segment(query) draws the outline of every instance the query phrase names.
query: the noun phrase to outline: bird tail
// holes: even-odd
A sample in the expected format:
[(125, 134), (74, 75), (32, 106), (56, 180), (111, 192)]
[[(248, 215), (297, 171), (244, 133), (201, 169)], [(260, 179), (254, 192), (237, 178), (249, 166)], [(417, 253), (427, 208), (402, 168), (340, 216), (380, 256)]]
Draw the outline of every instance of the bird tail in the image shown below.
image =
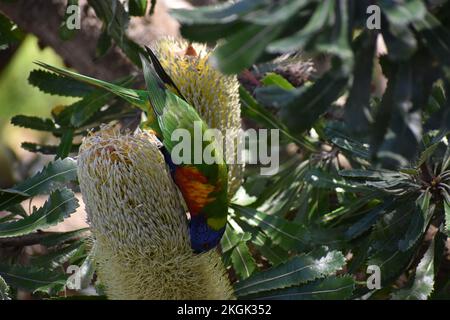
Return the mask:
[(153, 63), (146, 57), (140, 54), (141, 61), (142, 63), (143, 73), (148, 93), (148, 98), (151, 106), (156, 116), (162, 116), (166, 103), (166, 99), (167, 95), (166, 91), (167, 89), (164, 83), (161, 79), (156, 71)]
[(81, 82), (103, 89), (112, 93), (120, 97), (130, 103), (144, 110), (146, 109), (146, 100), (141, 97), (136, 90), (130, 89), (122, 86), (129, 84), (134, 79), (131, 77), (129, 77), (123, 81), (118, 85), (97, 79), (79, 74), (78, 73), (52, 66), (42, 62), (34, 62), (39, 66), (51, 71), (55, 73), (75, 80)]
[(186, 101), (181, 92), (176, 85), (169, 75), (167, 74), (156, 56), (153, 52), (149, 47), (145, 46), (145, 48), (151, 61), (156, 73), (158, 74), (159, 78), (163, 81), (166, 86), (171, 87), (172, 87), (179, 97)]

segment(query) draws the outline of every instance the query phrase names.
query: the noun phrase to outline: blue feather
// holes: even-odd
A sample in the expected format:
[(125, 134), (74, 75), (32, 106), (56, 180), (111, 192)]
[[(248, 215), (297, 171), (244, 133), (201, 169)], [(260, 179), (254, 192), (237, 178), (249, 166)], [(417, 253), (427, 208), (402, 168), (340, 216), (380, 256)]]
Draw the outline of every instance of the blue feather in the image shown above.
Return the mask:
[(192, 248), (195, 253), (200, 253), (211, 250), (217, 246), (220, 242), (225, 230), (225, 227), (217, 231), (210, 228), (207, 224), (206, 218), (202, 215), (198, 215), (191, 218), (189, 228), (190, 231), (191, 245)]

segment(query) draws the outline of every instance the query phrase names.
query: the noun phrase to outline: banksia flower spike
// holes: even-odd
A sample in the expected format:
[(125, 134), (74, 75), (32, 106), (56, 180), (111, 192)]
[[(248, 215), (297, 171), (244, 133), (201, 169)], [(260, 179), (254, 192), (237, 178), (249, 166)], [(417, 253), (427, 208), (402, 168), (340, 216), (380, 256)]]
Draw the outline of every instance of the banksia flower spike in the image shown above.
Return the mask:
[(198, 112), (210, 128), (219, 129), (226, 140), (224, 149), (225, 159), (228, 165), (228, 174), (229, 198), (233, 195), (241, 185), (243, 174), (243, 165), (236, 163), (238, 135), (241, 128), (241, 114), (239, 92), (239, 84), (236, 76), (224, 75), (209, 63), (210, 51), (205, 44), (190, 43), (182, 39), (165, 38), (157, 42), (154, 49), (162, 66), (173, 80), (182, 94), (191, 105), (195, 107)]
[(148, 133), (122, 134), (112, 128), (104, 127), (100, 131), (85, 138), (81, 146), (78, 161), (78, 176), (91, 230), (95, 240), (95, 259), (100, 282), (104, 285), (107, 296), (112, 299), (232, 299), (232, 290), (219, 255), (214, 250), (198, 255), (193, 253), (190, 245), (186, 213), (178, 191), (171, 178), (155, 137)]

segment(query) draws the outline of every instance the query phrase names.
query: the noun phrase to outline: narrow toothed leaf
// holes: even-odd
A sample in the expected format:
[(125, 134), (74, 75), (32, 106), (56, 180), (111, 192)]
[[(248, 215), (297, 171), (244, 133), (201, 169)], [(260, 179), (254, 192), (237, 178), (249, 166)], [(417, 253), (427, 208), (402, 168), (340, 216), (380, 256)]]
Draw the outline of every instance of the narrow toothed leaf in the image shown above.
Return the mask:
[(93, 88), (85, 84), (69, 78), (60, 76), (50, 72), (42, 70), (33, 70), (29, 76), (28, 81), (31, 85), (35, 86), (44, 92), (49, 94), (62, 96), (77, 97), (82, 97), (87, 94), (93, 91)]
[(55, 293), (61, 291), (66, 283), (67, 275), (59, 271), (53, 270), (49, 270), (28, 266), (0, 264), (0, 274), (11, 287), (24, 289), (33, 292), (39, 291), (48, 293), (53, 292)]
[(30, 197), (40, 194), (45, 194), (71, 181), (75, 181), (77, 179), (76, 172), (76, 161), (71, 158), (66, 158), (62, 160), (58, 159), (50, 163), (39, 172), (37, 174), (7, 190), (0, 190), (0, 210), (2, 210), (20, 202)]
[(78, 201), (73, 192), (68, 189), (64, 189), (60, 190), (57, 190), (51, 193), (49, 198), (40, 209), (36, 209), (28, 216), (22, 219), (11, 222), (4, 223), (0, 225), (0, 237), (10, 237), (24, 235), (40, 229), (44, 229), (57, 224), (72, 214), (78, 206)]
[(341, 252), (337, 251), (331, 251), (327, 252), (327, 249), (323, 248), (305, 255), (296, 256), (285, 263), (271, 269), (259, 273), (246, 280), (238, 282), (235, 287), (235, 293), (239, 296), (244, 296), (258, 292), (284, 288), (299, 285), (327, 275), (330, 275), (341, 269), (345, 263), (345, 259)]
[(392, 295), (392, 299), (397, 300), (427, 300), (430, 295), (433, 291), (434, 287), (435, 276), (434, 271), (434, 257), (435, 241), (433, 240), (425, 254), (416, 269), (413, 282), (406, 287), (396, 291)]
[(256, 263), (250, 252), (249, 248), (245, 242), (241, 242), (235, 247), (231, 253), (231, 257), (232, 265), (239, 279), (245, 279), (251, 276), (256, 269)]
[(259, 293), (242, 297), (242, 298), (247, 299), (270, 300), (342, 300), (351, 298), (355, 287), (355, 282), (353, 278), (349, 276), (338, 277), (332, 276), (324, 279), (319, 279), (317, 280), (302, 286), (298, 286)]
[(9, 288), (7, 284), (4, 279), (0, 276), (0, 300), (10, 300), (9, 293)]

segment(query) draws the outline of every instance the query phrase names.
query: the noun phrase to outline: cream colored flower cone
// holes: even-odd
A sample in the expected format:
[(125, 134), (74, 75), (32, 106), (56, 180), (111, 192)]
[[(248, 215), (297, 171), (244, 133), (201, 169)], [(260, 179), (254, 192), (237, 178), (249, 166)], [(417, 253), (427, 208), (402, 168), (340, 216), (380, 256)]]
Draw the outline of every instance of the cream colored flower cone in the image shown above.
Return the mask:
[(224, 153), (229, 170), (229, 198), (237, 191), (242, 182), (244, 166), (236, 163), (237, 144), (238, 134), (241, 127), (241, 111), (239, 93), (239, 84), (236, 76), (224, 75), (208, 63), (208, 59), (211, 52), (205, 45), (196, 43), (190, 45), (187, 41), (180, 39), (166, 38), (157, 42), (154, 48), (162, 65), (189, 103), (194, 106), (209, 127), (219, 129), (224, 137), (230, 141), (225, 143)]
[(190, 245), (186, 216), (182, 200), (167, 170), (163, 157), (158, 149), (158, 141), (149, 133), (121, 134), (109, 127), (102, 130), (85, 138), (80, 149), (78, 161), (78, 176), (90, 226), (96, 243), (95, 257), (99, 279), (104, 286), (108, 297), (112, 299), (227, 299), (232, 298), (232, 290), (219, 255), (215, 250), (199, 255), (193, 254)]

